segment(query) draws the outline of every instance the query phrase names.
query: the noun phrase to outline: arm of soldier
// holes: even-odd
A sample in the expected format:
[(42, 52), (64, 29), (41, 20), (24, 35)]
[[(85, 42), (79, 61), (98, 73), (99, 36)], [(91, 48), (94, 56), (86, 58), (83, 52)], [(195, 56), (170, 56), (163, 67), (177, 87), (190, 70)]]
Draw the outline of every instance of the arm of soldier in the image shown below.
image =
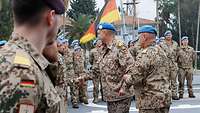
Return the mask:
[(197, 59), (197, 53), (193, 48), (193, 54), (192, 58), (193, 56), (193, 61), (196, 61)]
[(35, 110), (37, 110), (38, 105), (41, 99), (41, 93), (39, 84), (35, 74), (37, 74), (32, 71), (33, 70), (26, 67), (22, 68), (16, 67), (13, 68), (8, 71), (8, 69), (3, 69), (2, 65), (1, 64), (0, 75), (0, 87), (0, 105), (1, 111), (6, 112), (10, 112), (13, 110), (20, 113), (23, 111), (28, 111), (28, 113), (35, 113)]
[(89, 61), (91, 65), (93, 65), (94, 57), (94, 55), (92, 51), (91, 51), (89, 55)]
[(122, 91), (124, 91), (128, 88), (132, 86), (130, 85), (134, 85), (142, 82), (142, 81), (148, 74), (149, 73), (150, 73), (152, 68), (153, 68), (152, 66), (154, 62), (156, 57), (155, 56), (156, 54), (153, 49), (151, 49), (147, 50), (141, 51), (143, 52), (139, 54), (135, 63), (127, 70), (127, 74), (126, 75), (125, 74), (123, 78), (125, 82), (124, 83), (122, 86)]

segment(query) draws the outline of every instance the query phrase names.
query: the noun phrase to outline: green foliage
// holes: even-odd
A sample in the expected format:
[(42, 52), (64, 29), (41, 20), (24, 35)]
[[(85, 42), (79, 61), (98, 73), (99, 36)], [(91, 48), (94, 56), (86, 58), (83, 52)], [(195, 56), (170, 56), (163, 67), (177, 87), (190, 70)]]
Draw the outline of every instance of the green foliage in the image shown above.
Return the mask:
[(0, 0), (1, 3), (0, 4), (2, 4), (2, 7), (0, 11), (0, 39), (8, 39), (12, 31), (13, 24), (12, 17), (12, 13), (11, 9), (10, 0)]
[[(70, 18), (71, 25), (66, 27), (67, 31), (69, 32), (68, 37), (72, 38), (73, 39), (80, 39), (85, 33), (88, 30), (89, 26), (90, 25), (92, 20), (95, 20), (96, 16), (98, 11), (96, 9), (95, 11), (96, 5), (96, 4), (95, 0), (72, 0), (71, 3), (71, 8), (67, 13)], [(89, 43), (83, 45), (84, 48), (86, 49), (90, 49), (92, 45), (90, 41)]]
[(80, 14), (83, 14), (93, 17), (94, 19), (97, 13), (96, 9), (95, 11), (96, 5), (96, 4), (95, 0), (72, 0), (71, 3), (71, 9), (69, 9), (69, 11), (67, 13), (69, 16), (71, 18), (75, 20), (76, 20), (78, 19)]
[(71, 25), (66, 26), (67, 31), (69, 32), (68, 35), (70, 38), (76, 39), (80, 39), (88, 29), (88, 28), (90, 24), (90, 17), (86, 15), (82, 15), (84, 14), (80, 15), (79, 16), (76, 20), (70, 19)]
[[(181, 0), (180, 4), (181, 10), (180, 9), (181, 21), (181, 26), (182, 36), (184, 36), (186, 35), (190, 37), (190, 45), (194, 47), (195, 47), (196, 36), (197, 28), (198, 12), (198, 8), (199, 0)], [(176, 41), (180, 40), (179, 39), (178, 30), (179, 30), (178, 25), (178, 8), (177, 0), (159, 0), (159, 6), (160, 24), (160, 36), (167, 30), (171, 30), (173, 33)]]

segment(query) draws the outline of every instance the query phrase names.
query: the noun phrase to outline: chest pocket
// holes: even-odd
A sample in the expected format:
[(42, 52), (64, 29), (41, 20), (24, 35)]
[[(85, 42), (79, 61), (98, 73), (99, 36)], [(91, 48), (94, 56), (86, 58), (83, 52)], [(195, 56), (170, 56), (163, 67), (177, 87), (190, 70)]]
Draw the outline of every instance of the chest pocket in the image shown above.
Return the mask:
[(117, 51), (112, 50), (112, 52), (110, 49), (109, 51), (104, 57), (102, 60), (102, 62), (100, 64), (102, 71), (106, 72), (104, 73), (112, 74), (116, 74), (117, 72), (115, 71), (118, 71), (118, 66), (119, 68), (118, 62)]

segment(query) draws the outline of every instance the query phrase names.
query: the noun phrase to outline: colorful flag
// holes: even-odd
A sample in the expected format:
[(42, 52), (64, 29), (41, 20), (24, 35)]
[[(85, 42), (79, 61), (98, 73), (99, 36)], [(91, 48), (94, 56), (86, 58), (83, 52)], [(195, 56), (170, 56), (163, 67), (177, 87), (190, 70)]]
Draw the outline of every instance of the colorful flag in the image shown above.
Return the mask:
[(85, 34), (80, 40), (80, 44), (81, 43), (83, 44), (88, 42), (94, 39), (95, 37), (96, 39), (96, 26), (100, 23), (106, 22), (111, 23), (117, 21), (121, 19), (116, 3), (116, 1), (114, 0), (110, 0), (106, 3), (105, 4), (100, 13), (98, 17), (95, 22), (93, 22), (90, 26), (88, 30)]
[(81, 41), (79, 42), (83, 44), (88, 42), (92, 40), (96, 37), (96, 27), (95, 29), (96, 26), (94, 21), (90, 26), (88, 30), (85, 34), (80, 40)]
[(105, 22), (112, 23), (116, 21), (121, 20), (121, 17), (118, 9), (116, 4), (116, 0), (109, 0), (105, 8), (101, 17), (100, 22), (101, 23)]

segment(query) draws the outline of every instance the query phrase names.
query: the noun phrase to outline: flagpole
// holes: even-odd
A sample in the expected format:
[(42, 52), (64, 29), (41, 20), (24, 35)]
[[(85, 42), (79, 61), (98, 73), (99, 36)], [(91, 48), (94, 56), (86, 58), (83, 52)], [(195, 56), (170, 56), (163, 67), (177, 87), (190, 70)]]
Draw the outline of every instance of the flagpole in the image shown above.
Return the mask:
[[(196, 51), (198, 51), (198, 47), (199, 41), (198, 43), (199, 39), (199, 28), (200, 24), (199, 26), (200, 22), (200, 3), (199, 1), (199, 5), (198, 18), (197, 29), (196, 42)], [(197, 59), (196, 57), (195, 64), (195, 70), (197, 70)]]
[(125, 17), (123, 9), (123, 4), (122, 0), (120, 0), (121, 14), (123, 27), (122, 28), (122, 33), (123, 39), (126, 43), (125, 33), (126, 35), (126, 28), (125, 21)]

